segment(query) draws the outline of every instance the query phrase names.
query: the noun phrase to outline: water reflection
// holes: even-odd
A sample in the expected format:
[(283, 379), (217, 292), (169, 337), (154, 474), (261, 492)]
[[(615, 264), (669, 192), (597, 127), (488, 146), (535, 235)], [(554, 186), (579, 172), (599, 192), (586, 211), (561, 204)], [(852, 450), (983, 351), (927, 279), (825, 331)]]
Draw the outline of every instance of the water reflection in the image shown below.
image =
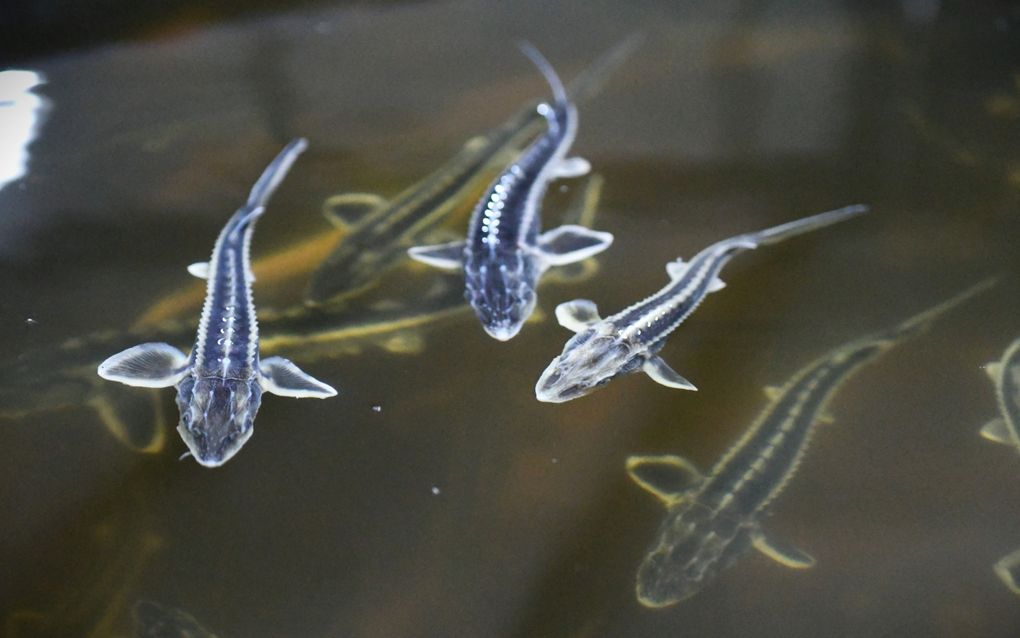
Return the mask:
[(29, 70), (0, 70), (0, 131), (4, 131), (0, 143), (0, 189), (11, 182), (24, 176), (27, 172), (30, 157), (29, 146), (37, 136), (43, 125), (51, 105), (47, 99), (32, 90), (47, 81), (41, 73)]

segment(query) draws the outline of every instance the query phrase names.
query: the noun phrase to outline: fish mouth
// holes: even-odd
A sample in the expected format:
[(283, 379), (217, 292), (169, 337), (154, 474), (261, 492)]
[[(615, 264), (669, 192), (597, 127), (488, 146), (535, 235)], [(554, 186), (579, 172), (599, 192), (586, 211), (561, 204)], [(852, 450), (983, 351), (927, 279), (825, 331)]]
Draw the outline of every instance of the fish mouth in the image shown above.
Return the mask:
[(203, 457), (193, 453), (191, 454), (198, 464), (204, 467), (211, 468), (221, 467), (229, 458), (215, 457)]
[(483, 325), (484, 330), (492, 337), (500, 341), (507, 341), (511, 339), (521, 331), (522, 323), (500, 323), (498, 324), (489, 324)]
[(239, 438), (221, 441), (218, 446), (207, 446), (195, 441), (182, 430), (181, 434), (192, 458), (200, 465), (207, 468), (216, 468), (225, 464), (237, 454), (253, 433), (250, 429)]

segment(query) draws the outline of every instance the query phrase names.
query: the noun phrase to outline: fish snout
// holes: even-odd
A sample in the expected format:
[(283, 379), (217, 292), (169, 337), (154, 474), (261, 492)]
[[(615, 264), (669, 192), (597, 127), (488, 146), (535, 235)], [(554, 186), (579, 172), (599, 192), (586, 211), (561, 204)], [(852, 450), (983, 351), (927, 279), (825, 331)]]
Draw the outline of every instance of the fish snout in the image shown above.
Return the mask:
[(500, 322), (483, 324), (483, 327), (488, 334), (499, 341), (507, 341), (511, 339), (520, 332), (523, 322), (501, 321)]
[(572, 382), (562, 369), (558, 357), (547, 368), (542, 374), (536, 384), (535, 390), (536, 398), (540, 401), (550, 403), (561, 403), (577, 398), (586, 394), (581, 386)]

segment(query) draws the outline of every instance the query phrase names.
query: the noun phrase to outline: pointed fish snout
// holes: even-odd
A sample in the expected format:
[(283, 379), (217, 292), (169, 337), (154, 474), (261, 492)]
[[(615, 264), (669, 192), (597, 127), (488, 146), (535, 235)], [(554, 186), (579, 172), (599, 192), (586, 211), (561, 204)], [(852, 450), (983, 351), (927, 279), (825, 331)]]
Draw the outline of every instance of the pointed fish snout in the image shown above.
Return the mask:
[(561, 403), (576, 397), (567, 394), (563, 388), (559, 387), (562, 376), (559, 370), (558, 361), (557, 359), (543, 372), (536, 384), (535, 391), (537, 400), (549, 403)]
[(510, 323), (508, 322), (491, 325), (487, 324), (483, 326), (487, 334), (500, 341), (507, 341), (513, 338), (521, 331), (522, 323)]

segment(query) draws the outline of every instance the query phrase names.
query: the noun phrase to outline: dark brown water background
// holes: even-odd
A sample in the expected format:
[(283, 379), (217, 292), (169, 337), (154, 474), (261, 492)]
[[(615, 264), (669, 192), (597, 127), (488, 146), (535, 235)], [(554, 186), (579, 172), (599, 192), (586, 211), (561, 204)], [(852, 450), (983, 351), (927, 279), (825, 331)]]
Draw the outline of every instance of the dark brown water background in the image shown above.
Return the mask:
[[(157, 454), (140, 454), (117, 442), (86, 405), (49, 410), (48, 388), (37, 386), (37, 413), (0, 420), (0, 615), (10, 636), (130, 636), (130, 606), (146, 598), (187, 610), (223, 638), (302, 637), (1016, 636), (1020, 631), (1020, 599), (995, 579), (991, 564), (1020, 545), (1020, 455), (979, 438), (979, 426), (998, 413), (992, 387), (981, 368), (1020, 334), (1020, 15), (1004, 3), (963, 10), (918, 0), (880, 8), (850, 3), (734, 2), (419, 3), (341, 6), (318, 5), (154, 28), (68, 52), (20, 59), (16, 66), (45, 73), (52, 110), (32, 148), (28, 176), (0, 190), (0, 355), (32, 367), (32, 352), (94, 331), (126, 329), (154, 303), (193, 284), (184, 266), (205, 258), (218, 231), (269, 159), (294, 135), (311, 144), (275, 197), (255, 236), (255, 259), (330, 229), (318, 210), (326, 196), (345, 191), (399, 192), (547, 89), (514, 42), (528, 38), (567, 79), (616, 42), (639, 31), (645, 40), (599, 94), (582, 107), (576, 148), (606, 180), (596, 226), (617, 236), (594, 278), (542, 290), (545, 317), (507, 344), (493, 341), (467, 313), (431, 324), (421, 352), (400, 354), (374, 346), (302, 365), (341, 391), (328, 402), (266, 397), (251, 442), (226, 466), (212, 471), (177, 457), (186, 449), (172, 429)], [(753, 552), (688, 601), (664, 610), (645, 609), (634, 599), (634, 572), (666, 511), (623, 472), (627, 455), (677, 453), (707, 470), (765, 407), (764, 386), (780, 384), (809, 361), (845, 341), (888, 327), (992, 274), (1000, 284), (861, 371), (842, 388), (799, 471), (763, 523), (768, 532), (813, 554), (815, 568), (791, 571)], [(559, 406), (537, 403), (533, 383), (570, 334), (551, 318), (557, 302), (588, 296), (610, 314), (665, 284), (664, 264), (725, 237), (859, 201), (873, 206), (872, 215), (737, 257), (723, 273), (726, 282), (669, 341), (662, 356), (701, 389), (696, 394), (667, 389), (640, 375), (619, 379), (590, 397)], [(260, 309), (292, 306), (308, 273), (254, 287)], [(408, 267), (391, 275), (386, 295), (397, 303), (444, 273)], [(569, 194), (553, 190), (545, 208), (549, 227)], [(177, 421), (169, 389), (162, 394), (171, 428)]]

